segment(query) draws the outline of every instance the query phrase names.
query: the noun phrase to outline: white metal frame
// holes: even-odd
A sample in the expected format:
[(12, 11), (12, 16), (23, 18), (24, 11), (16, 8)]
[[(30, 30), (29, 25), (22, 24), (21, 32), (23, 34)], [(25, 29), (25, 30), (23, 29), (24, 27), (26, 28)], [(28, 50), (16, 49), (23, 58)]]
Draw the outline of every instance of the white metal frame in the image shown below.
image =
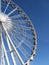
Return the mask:
[[(34, 44), (35, 50), (33, 50), (33, 52), (29, 59), (28, 59), (26, 63), (25, 64), (18, 52), (16, 48), (15, 47), (15, 46), (10, 37), (3, 23), (2, 22), (2, 26), (0, 23), (0, 27), (2, 27), (0, 31), (0, 44), (2, 44), (4, 51), (7, 62), (8, 65), (10, 65), (10, 64), (6, 50), (3, 40), (2, 35), (2, 28), (4, 33), (5, 33), (5, 35), (7, 42), (10, 54), (11, 54), (11, 57), (14, 65), (17, 65), (14, 57), (13, 52), (11, 52), (13, 49), (16, 54), (18, 58), (22, 65), (30, 65), (30, 60), (33, 60), (34, 54), (35, 56), (36, 46), (35, 48), (36, 44), (35, 46)], [(20, 8), (20, 10), (24, 11), (19, 7), (16, 5), (17, 6), (16, 8), (15, 8), (8, 14), (6, 15), (9, 16), (13, 13), (13, 12), (17, 10), (17, 8), (18, 7), (19, 8)], [(6, 10), (5, 8), (4, 15), (9, 5), (11, 0), (10, 0), (7, 5)], [(0, 1), (0, 13), (1, 11), (1, 0)], [(34, 30), (34, 27), (32, 24), (33, 30)], [(35, 40), (35, 43), (37, 43), (37, 40)], [(31, 20), (27, 20), (25, 21), (29, 21)], [(36, 36), (35, 30), (34, 32)], [(22, 15), (26, 13), (22, 12), (24, 13)], [(29, 22), (29, 23), (33, 24), (30, 22)], [(19, 16), (22, 14), (18, 15)], [(27, 14), (26, 16), (28, 17)], [(5, 60), (4, 63), (5, 65)], [(22, 21), (23, 21), (23, 20), (22, 19)], [(35, 38), (35, 37), (34, 36), (34, 38)], [(12, 46), (11, 47), (11, 45), (12, 45)]]

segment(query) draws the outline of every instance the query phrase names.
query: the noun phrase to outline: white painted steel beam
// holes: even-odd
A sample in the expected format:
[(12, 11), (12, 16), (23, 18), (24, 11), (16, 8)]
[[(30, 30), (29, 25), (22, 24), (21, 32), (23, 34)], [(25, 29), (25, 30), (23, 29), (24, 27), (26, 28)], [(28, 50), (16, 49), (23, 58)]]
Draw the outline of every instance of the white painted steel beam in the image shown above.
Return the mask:
[[(13, 53), (14, 52), (10, 53), (12, 58), (13, 64), (16, 65), (17, 65), (15, 60), (14, 57)], [(8, 47), (9, 47), (9, 51), (12, 51), (12, 49), (10, 45), (8, 37), (6, 36)]]
[(9, 41), (10, 39), (11, 44), (13, 47), (17, 56), (19, 59), (22, 65), (25, 65), (22, 59), (14, 45), (10, 37), (7, 32), (5, 26), (4, 28), (4, 24), (2, 24), (3, 26), (3, 28), (5, 32), (8, 37)]
[(0, 1), (0, 13), (1, 11), (1, 0)]
[(7, 59), (7, 64), (10, 65), (8, 57), (4, 44), (3, 39), (2, 40), (2, 45), (5, 53), (6, 61)]
[(17, 10), (17, 8), (14, 9), (9, 13), (8, 14), (9, 17), (13, 12)]

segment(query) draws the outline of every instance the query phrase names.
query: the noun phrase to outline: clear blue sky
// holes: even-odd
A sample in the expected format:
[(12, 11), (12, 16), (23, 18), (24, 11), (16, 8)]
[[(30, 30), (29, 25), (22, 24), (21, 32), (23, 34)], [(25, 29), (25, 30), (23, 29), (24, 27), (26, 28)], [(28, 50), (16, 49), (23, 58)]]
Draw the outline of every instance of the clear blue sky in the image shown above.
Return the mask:
[(36, 30), (38, 42), (36, 43), (38, 43), (37, 48), (37, 50), (36, 55), (34, 59), (31, 63), (31, 65), (49, 65), (49, 0), (12, 0), (15, 2), (23, 9), (30, 18), (32, 20), (32, 24), (33, 23)]

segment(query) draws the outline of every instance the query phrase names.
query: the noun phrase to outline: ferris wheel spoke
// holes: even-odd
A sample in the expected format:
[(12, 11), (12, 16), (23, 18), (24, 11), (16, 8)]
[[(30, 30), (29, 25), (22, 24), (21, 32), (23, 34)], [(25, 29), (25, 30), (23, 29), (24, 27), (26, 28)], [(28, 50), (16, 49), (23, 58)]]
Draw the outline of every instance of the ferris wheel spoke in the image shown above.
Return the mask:
[(24, 29), (28, 30), (32, 28), (30, 27), (29, 27), (22, 25), (16, 25), (17, 28), (20, 28), (26, 30)]
[(25, 35), (23, 30), (23, 33), (22, 30), (16, 30), (18, 31), (14, 30), (13, 31), (17, 34), (22, 35), (26, 38), (27, 36), (28, 39), (32, 39), (34, 37), (30, 36), (32, 35), (30, 34), (26, 32), (25, 31)]
[[(29, 41), (24, 38), (24, 40), (23, 44), (25, 44), (31, 51), (32, 46), (30, 42), (27, 42)], [(19, 36), (18, 38), (21, 40)]]
[[(22, 33), (20, 34), (19, 32), (16, 32), (14, 29), (13, 32), (11, 31), (13, 35), (13, 32), (15, 32), (16, 35), (15, 35), (15, 38), (17, 36), (23, 35), (23, 38), (22, 39), (25, 39), (26, 35)], [(22, 36), (20, 37), (20, 41)], [(18, 39), (19, 37), (17, 37)], [(14, 35), (13, 36), (14, 36)], [(32, 38), (31, 39), (32, 39)], [(29, 43), (29, 42), (28, 42)], [(29, 46), (30, 46), (30, 45)]]
[[(17, 25), (26, 27), (24, 26), (26, 25), (21, 25), (23, 24), (26, 24), (28, 22), (25, 22), (29, 20), (15, 20), (15, 24), (13, 20), (13, 23), (11, 20), (9, 20), (7, 20), (7, 24), (9, 24), (10, 22), (11, 21), (12, 26), (13, 25)], [(31, 28), (29, 27), (28, 27), (26, 26), (27, 28)], [(4, 21), (3, 23), (5, 23)]]
[(14, 21), (11, 22), (13, 25), (15, 21), (15, 24), (18, 24), (16, 23), (21, 24), (26, 24), (28, 22), (23, 21), (19, 20), (21, 21), (18, 20)]
[(6, 15), (10, 16), (11, 14), (17, 10), (17, 8), (14, 9), (9, 13)]
[[(12, 25), (11, 29), (12, 28), (13, 28), (17, 30), (17, 29), (22, 30), (31, 31), (29, 30), (33, 28), (29, 27), (22, 27), (22, 24), (21, 26), (17, 25), (17, 26)], [(8, 23), (5, 25), (6, 28), (10, 28), (10, 25), (12, 24)]]
[(3, 64), (5, 65), (5, 60), (3, 58)]
[(30, 38), (28, 39), (32, 39), (33, 38), (31, 34), (28, 33), (23, 31), (22, 33), (22, 30), (16, 30), (18, 31), (14, 30), (13, 29), (14, 32), (24, 36), (25, 37)]
[(27, 42), (29, 41), (27, 40), (23, 37), (21, 35), (21, 38), (19, 34), (19, 37), (16, 37), (20, 40), (24, 39), (23, 45), (24, 43), (31, 51), (33, 44), (31, 46), (31, 42)]
[(24, 44), (31, 50), (33, 45), (33, 43), (31, 46), (31, 42), (30, 44), (26, 39)]
[[(17, 22), (18, 21), (18, 22), (22, 22), (31, 21), (29, 20), (22, 20), (24, 19), (20, 20), (16, 20), (17, 19), (13, 20), (15, 19), (10, 20), (13, 22)], [(10, 21), (8, 18), (7, 21)], [(14, 24), (15, 23), (13, 23), (13, 24)]]
[(27, 28), (20, 26), (16, 26), (12, 25), (12, 29), (13, 28), (21, 30), (30, 31), (30, 29), (33, 29), (31, 27), (27, 27)]
[(20, 40), (24, 40), (23, 44), (24, 43), (29, 49), (30, 47), (30, 51), (31, 49), (33, 45), (33, 43), (31, 46), (31, 42), (30, 42), (23, 37), (19, 35), (18, 34), (18, 37), (16, 33), (17, 38)]
[[(5, 4), (4, 3), (2, 3), (3, 5), (2, 8), (5, 8)], [(7, 9), (10, 11), (10, 8), (7, 7), (6, 11), (4, 10), (5, 12), (7, 11)], [(10, 4), (10, 3), (9, 3)], [(4, 12), (3, 12), (4, 13)], [(6, 14), (6, 13), (5, 13)]]
[[(20, 46), (24, 41), (24, 39), (21, 40), (18, 38), (20, 41), (21, 42), (16, 42), (15, 46), (18, 48), (20, 47)], [(17, 41), (17, 38), (16, 39)], [(20, 45), (17, 45), (18, 44)]]
[(31, 28), (24, 25), (18, 25), (18, 24), (15, 26), (20, 27), (22, 28), (22, 26), (25, 30), (26, 27), (26, 29), (30, 29)]
[(18, 24), (19, 25), (25, 25), (26, 23), (27, 22), (16, 21), (14, 25), (13, 22), (11, 22), (13, 27), (15, 26), (16, 28)]
[(2, 44), (2, 52), (3, 50), (2, 54), (3, 52), (2, 59), (2, 64), (6, 65), (5, 64), (5, 59), (4, 61), (5, 57), (5, 54), (4, 49)]
[(29, 55), (26, 50), (25, 50), (23, 46), (19, 46), (19, 49), (26, 58), (29, 56)]
[[(18, 45), (19, 42), (20, 43), (17, 39), (15, 35), (13, 38), (15, 40), (16, 38), (16, 43), (18, 43), (15, 45)], [(14, 36), (12, 35), (14, 35), (10, 30), (10, 35)]]
[[(8, 46), (10, 51), (12, 51), (12, 49), (10, 45), (10, 43), (7, 36), (6, 37)], [(11, 53), (12, 60), (14, 65), (17, 65), (15, 61), (13, 53)]]
[(9, 5), (11, 0), (10, 0), (7, 5), (4, 11), (4, 14), (8, 8)]
[[(30, 51), (33, 45), (30, 44), (32, 43), (28, 41), (23, 37), (18, 34), (19, 35), (17, 36), (17, 33), (15, 36), (16, 36), (18, 37), (15, 37), (17, 38), (22, 42), (16, 42), (20, 44), (19, 45), (18, 48), (23, 42), (29, 49), (30, 47)], [(14, 35), (13, 32), (11, 35)], [(24, 42), (22, 41), (20, 40), (24, 40)]]
[[(16, 24), (13, 23), (15, 22), (11, 22), (12, 23), (11, 24), (16, 26), (16, 25), (20, 25), (20, 26), (24, 24), (26, 24), (26, 22), (22, 22), (18, 20), (14, 23)], [(8, 23), (9, 25), (10, 21), (7, 21), (7, 25)], [(4, 22), (3, 21), (3, 23), (4, 23)]]
[[(12, 19), (11, 21), (16, 22), (16, 21), (21, 22), (25, 22), (30, 20), (16, 20)], [(6, 20), (9, 21), (11, 20)]]
[[(32, 45), (29, 45), (32, 43), (27, 40), (26, 39), (25, 37), (21, 37), (25, 39), (24, 40), (26, 42), (24, 42), (30, 49)], [(19, 38), (20, 40), (21, 35)]]
[[(27, 22), (26, 23), (24, 19), (24, 21), (22, 20), (16, 20), (15, 23), (16, 24), (26, 24)], [(12, 24), (14, 24), (14, 21), (12, 21), (10, 20), (12, 19), (8, 20), (7, 21), (8, 25), (10, 22), (11, 21), (11, 25)], [(5, 23), (4, 21), (3, 23)], [(26, 21), (27, 21), (27, 20), (26, 19)]]
[(1, 0), (0, 1), (0, 13), (1, 11)]
[[(17, 42), (16, 46), (18, 43), (20, 47), (21, 44), (21, 42), (22, 44), (24, 40), (22, 38), (22, 42), (19, 38), (16, 37), (16, 34), (14, 37), (16, 38), (16, 44)], [(13, 36), (14, 35), (11, 31), (11, 35)], [(18, 40), (18, 39), (21, 41), (20, 43)]]
[(20, 28), (26, 30), (24, 29), (28, 30), (33, 28), (29, 27), (28, 27), (24, 25), (22, 25), (18, 24), (20, 25), (16, 24), (11, 25), (16, 28)]
[(12, 16), (10, 16), (11, 19), (20, 18), (18, 17), (23, 17), (23, 15), (24, 13), (20, 14), (19, 14)]
[(19, 32), (21, 30), (30, 31), (30, 29), (29, 28), (25, 28), (20, 26), (21, 27), (16, 26), (12, 26), (14, 27), (12, 28), (19, 29)]
[(3, 38), (2, 40), (2, 44), (4, 49), (5, 55), (7, 62), (8, 65), (10, 65), (7, 53), (6, 52), (5, 45), (4, 47)]
[(6, 34), (8, 37), (11, 43), (11, 44), (13, 47), (15, 51), (15, 52), (19, 59), (22, 65), (24, 65), (24, 61), (22, 59), (19, 54), (12, 41), (6, 30), (6, 29), (3, 24), (4, 31), (5, 29)]
[[(16, 37), (15, 35), (13, 38), (14, 40), (16, 39), (15, 46), (16, 44), (16, 48), (19, 44), (20, 46), (23, 41), (19, 42), (17, 38)], [(13, 33), (11, 32), (12, 37), (13, 35)], [(15, 38), (15, 39), (14, 39), (14, 38)]]
[[(29, 38), (30, 39), (34, 38), (32, 36), (32, 35), (26, 32), (25, 33), (20, 30), (15, 31), (17, 30), (13, 30), (14, 32), (24, 36), (25, 37)], [(22, 33), (23, 33), (23, 34), (22, 35)]]
[(18, 58), (15, 53), (14, 51), (14, 55), (17, 65), (21, 65), (21, 64)]

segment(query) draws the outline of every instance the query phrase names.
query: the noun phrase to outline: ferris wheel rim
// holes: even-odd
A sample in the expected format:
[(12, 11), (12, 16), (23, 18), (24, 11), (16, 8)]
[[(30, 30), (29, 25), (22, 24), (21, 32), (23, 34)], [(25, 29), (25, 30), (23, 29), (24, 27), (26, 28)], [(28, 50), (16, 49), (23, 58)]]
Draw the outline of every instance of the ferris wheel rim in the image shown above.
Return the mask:
[[(33, 24), (32, 23), (32, 22), (26, 13), (24, 12), (22, 8), (21, 9), (18, 5), (14, 2), (16, 6), (18, 6), (18, 9), (19, 7), (20, 9), (21, 10), (23, 11), (24, 14), (21, 14), (24, 15), (25, 14), (27, 18), (28, 18), (32, 26), (32, 29), (34, 29), (35, 37), (36, 37), (36, 41), (35, 42), (37, 46), (37, 37), (35, 29)], [(30, 59), (31, 62), (32, 59), (31, 58), (34, 53), (32, 49), (32, 51), (31, 56), (29, 57), (27, 61)], [(36, 51), (36, 47), (35, 45), (35, 49)], [(12, 0), (12, 2), (13, 2), (13, 1)]]

